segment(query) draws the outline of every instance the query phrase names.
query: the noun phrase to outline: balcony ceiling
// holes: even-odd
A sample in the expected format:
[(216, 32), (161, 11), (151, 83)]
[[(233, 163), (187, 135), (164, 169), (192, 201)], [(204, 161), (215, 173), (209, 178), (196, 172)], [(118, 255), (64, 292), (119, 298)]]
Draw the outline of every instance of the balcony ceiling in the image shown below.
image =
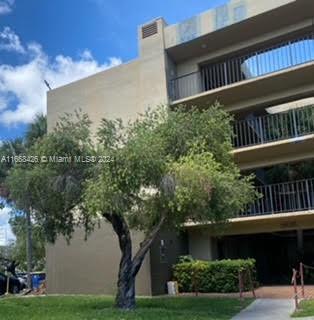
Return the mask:
[(188, 42), (167, 49), (167, 51), (174, 62), (179, 63), (196, 56), (201, 56), (207, 53), (209, 49), (212, 52), (252, 39), (285, 27), (297, 24), (305, 20), (313, 18), (314, 12), (314, 0), (298, 0), (296, 1), (259, 15), (216, 31)]
[(237, 149), (233, 150), (234, 160), (242, 170), (246, 170), (273, 165), (281, 163), (285, 163), (314, 158), (314, 133), (303, 137), (284, 140)]
[(223, 234), (224, 235), (250, 234), (270, 232), (275, 232), (292, 230), (301, 229), (314, 229), (314, 210), (309, 211), (293, 212), (290, 213), (274, 214), (232, 219), (230, 224), (227, 225), (226, 228), (220, 229), (213, 229), (211, 224), (186, 224), (186, 228), (199, 228), (203, 230), (208, 232), (208, 234), (217, 235)]

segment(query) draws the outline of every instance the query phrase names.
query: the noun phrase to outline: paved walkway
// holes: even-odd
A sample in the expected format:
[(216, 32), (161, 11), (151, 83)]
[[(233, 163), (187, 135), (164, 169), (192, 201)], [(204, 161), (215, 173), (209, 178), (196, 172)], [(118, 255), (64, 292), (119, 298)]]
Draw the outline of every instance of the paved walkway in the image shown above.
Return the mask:
[[(294, 295), (293, 287), (291, 286), (268, 286), (260, 287), (255, 290), (256, 296), (259, 299), (291, 299)], [(199, 296), (214, 297), (212, 298), (221, 297), (238, 298), (240, 293), (199, 293)], [(314, 299), (314, 286), (305, 286), (305, 297), (307, 298)], [(245, 297), (252, 297), (252, 292), (246, 292), (242, 295)], [(183, 293), (182, 296), (194, 296), (196, 293)]]
[[(289, 286), (268, 286), (260, 287), (256, 290), (256, 294), (257, 298), (274, 299), (292, 299), (294, 295), (293, 287), (291, 285)], [(310, 298), (314, 298), (314, 286), (305, 286), (305, 297)], [(248, 292), (244, 295), (248, 297), (252, 296), (252, 294)], [(300, 291), (300, 286), (299, 289)]]
[[(252, 304), (242, 311), (239, 314), (232, 318), (232, 320), (293, 320), (290, 316), (294, 310), (294, 305), (293, 300), (289, 299), (256, 299)], [(309, 317), (307, 318), (293, 318), (300, 320), (304, 319), (310, 320), (314, 320), (314, 317)]]

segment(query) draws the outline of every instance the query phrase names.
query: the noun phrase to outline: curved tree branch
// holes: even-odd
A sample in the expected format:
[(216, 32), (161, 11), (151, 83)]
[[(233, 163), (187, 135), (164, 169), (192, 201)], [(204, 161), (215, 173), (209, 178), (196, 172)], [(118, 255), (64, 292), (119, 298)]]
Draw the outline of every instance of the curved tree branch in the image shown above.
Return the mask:
[(150, 247), (152, 243), (156, 238), (166, 219), (164, 215), (151, 231), (146, 237), (144, 241), (141, 243), (140, 247), (135, 255), (133, 259), (132, 275), (135, 277), (137, 274), (141, 266), (146, 254), (150, 248)]

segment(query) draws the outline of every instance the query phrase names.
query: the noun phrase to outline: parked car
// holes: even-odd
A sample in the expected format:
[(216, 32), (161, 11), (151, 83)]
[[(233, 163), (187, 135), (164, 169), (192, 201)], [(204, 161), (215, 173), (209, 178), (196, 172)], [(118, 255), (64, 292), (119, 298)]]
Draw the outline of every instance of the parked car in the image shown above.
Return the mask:
[[(21, 290), (21, 284), (18, 278), (12, 277), (10, 277), (9, 282), (9, 292), (14, 294), (18, 294)], [(0, 273), (0, 295), (2, 295), (6, 293), (7, 285), (7, 276), (2, 273)]]
[(23, 272), (20, 272), (16, 274), (18, 279), (20, 282), (21, 286), (21, 290), (25, 289), (26, 287), (27, 289), (27, 274)]
[[(37, 290), (40, 286), (45, 280), (46, 276), (45, 272), (33, 272), (31, 273), (32, 279), (32, 283), (33, 289)], [(16, 274), (18, 279), (20, 282), (21, 286), (21, 290), (27, 288), (27, 273), (25, 272), (19, 272)]]

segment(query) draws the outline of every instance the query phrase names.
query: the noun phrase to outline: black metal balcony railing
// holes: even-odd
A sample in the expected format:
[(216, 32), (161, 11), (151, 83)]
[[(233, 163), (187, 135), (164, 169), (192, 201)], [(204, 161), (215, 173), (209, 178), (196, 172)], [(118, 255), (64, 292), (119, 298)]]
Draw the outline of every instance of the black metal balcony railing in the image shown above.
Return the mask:
[(233, 144), (235, 148), (238, 148), (261, 144), (276, 141), (300, 137), (309, 134), (314, 133), (314, 105), (295, 109), (284, 112), (258, 117), (251, 119), (236, 121), (234, 124), (234, 135)]
[(259, 186), (255, 189), (263, 196), (257, 200), (245, 211), (240, 214), (241, 217), (246, 216), (251, 216), (271, 214), (286, 213), (292, 212), (314, 210), (314, 179), (307, 179), (298, 181), (283, 183), (261, 186)]
[(309, 62), (314, 60), (314, 32), (309, 32), (301, 36), (296, 37), (284, 42), (243, 55), (231, 58), (223, 61), (201, 66), (199, 71), (175, 78), (170, 81), (170, 96), (173, 101), (181, 99), (203, 92), (211, 90), (249, 79), (258, 77), (295, 66)]

